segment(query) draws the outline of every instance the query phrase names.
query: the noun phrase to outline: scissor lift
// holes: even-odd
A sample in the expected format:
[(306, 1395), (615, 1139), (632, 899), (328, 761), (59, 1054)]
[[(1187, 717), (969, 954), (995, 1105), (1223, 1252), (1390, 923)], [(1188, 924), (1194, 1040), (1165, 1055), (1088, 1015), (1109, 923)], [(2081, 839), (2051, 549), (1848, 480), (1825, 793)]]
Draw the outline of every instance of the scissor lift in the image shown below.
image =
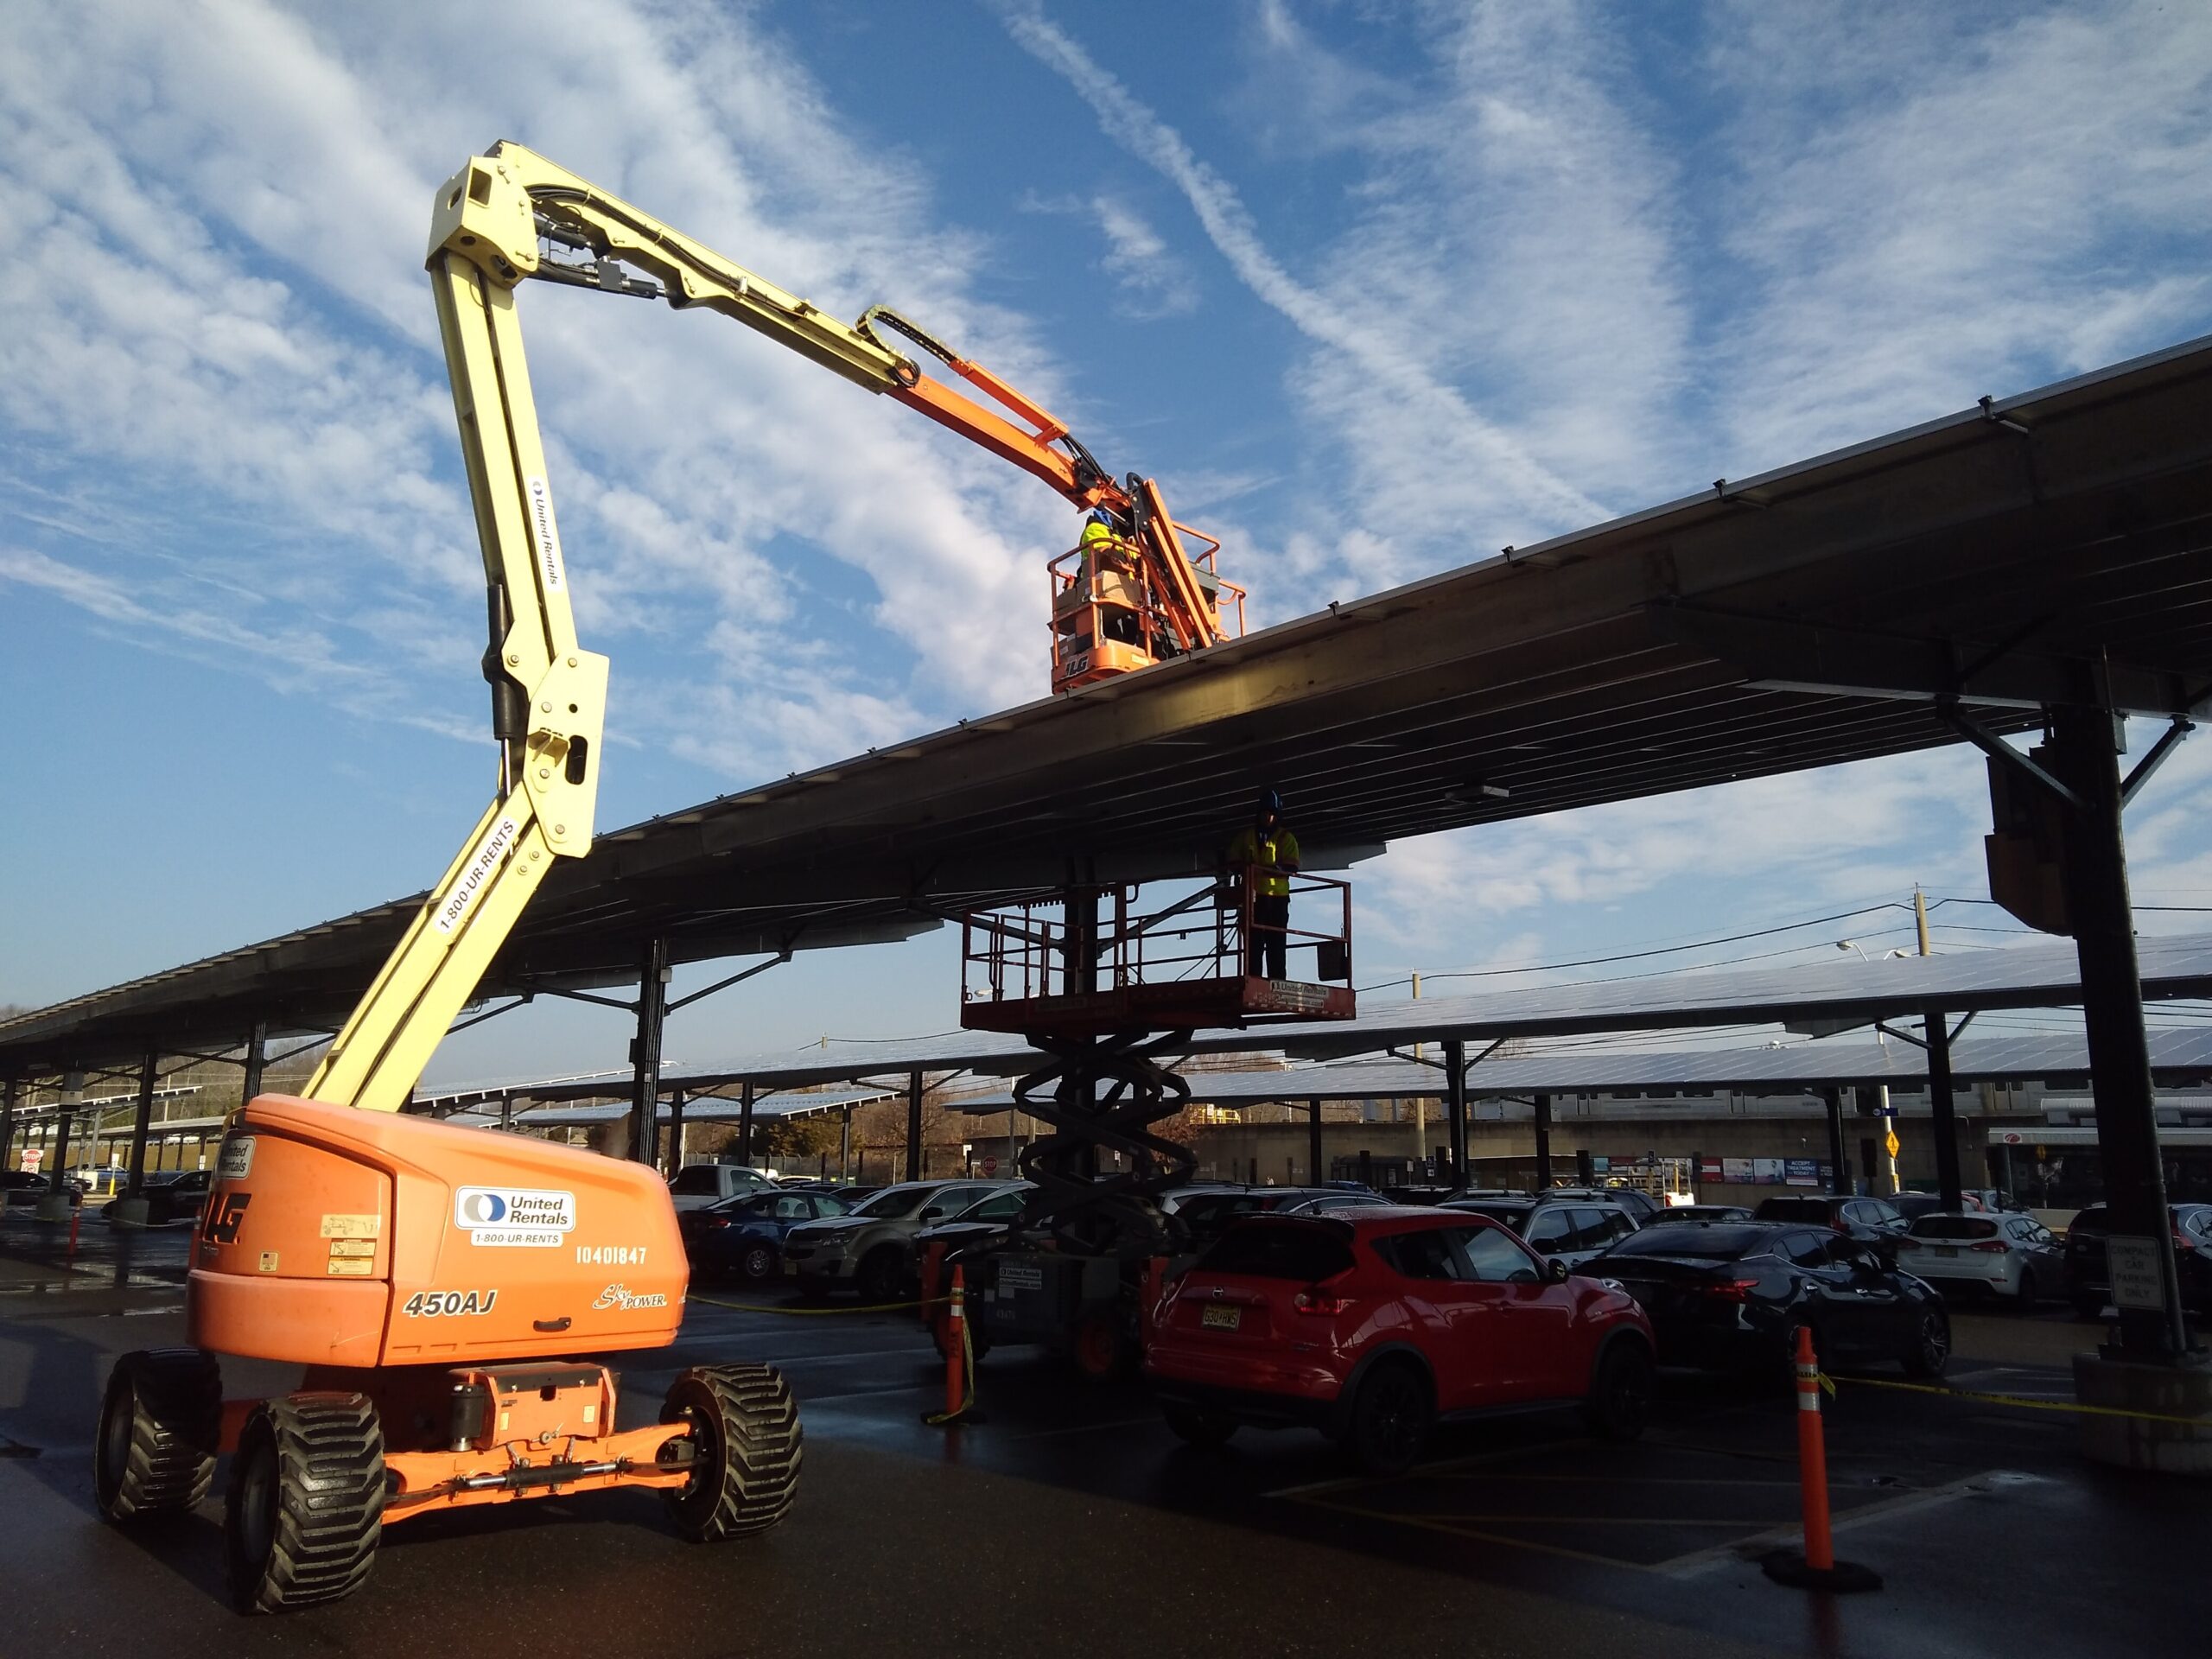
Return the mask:
[[(1162, 1063), (1198, 1030), (1352, 1017), (1351, 894), (1346, 882), (1303, 874), (1291, 877), (1294, 925), (1280, 930), (1287, 966), (1311, 976), (1275, 978), (1253, 973), (1254, 947), (1271, 930), (1253, 918), (1254, 883), (1239, 871), (1234, 880), (1205, 886), (1175, 899), (1146, 900), (1137, 886), (1077, 887), (1047, 898), (972, 913), (963, 921), (963, 1027), (1019, 1033), (1051, 1061), (1015, 1083), (1014, 1106), (1051, 1128), (1021, 1154), (1019, 1172), (1037, 1186), (1018, 1226), (1003, 1240), (966, 1255), (969, 1336), (979, 1350), (995, 1342), (1041, 1342), (1068, 1350), (1084, 1372), (1103, 1376), (1124, 1368), (1141, 1350), (1142, 1289), (1154, 1263), (1178, 1255), (1185, 1241), (1157, 1196), (1192, 1179), (1192, 1152), (1153, 1129), (1188, 1103), (1188, 1083)], [(925, 1262), (925, 1296), (933, 1296), (944, 1262)], [(1105, 1154), (1119, 1154), (1119, 1167), (1104, 1167)]]

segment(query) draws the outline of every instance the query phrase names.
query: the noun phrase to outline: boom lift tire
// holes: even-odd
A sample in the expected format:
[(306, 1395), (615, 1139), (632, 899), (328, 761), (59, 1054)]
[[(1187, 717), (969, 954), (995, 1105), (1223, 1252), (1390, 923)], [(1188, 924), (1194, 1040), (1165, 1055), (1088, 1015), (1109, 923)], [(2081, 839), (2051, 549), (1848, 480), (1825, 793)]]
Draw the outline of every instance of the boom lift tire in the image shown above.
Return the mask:
[(663, 1423), (687, 1422), (690, 1427), (695, 1459), (690, 1480), (666, 1494), (667, 1504), (683, 1536), (700, 1543), (756, 1535), (781, 1522), (795, 1498), (803, 1454), (803, 1434), (789, 1385), (779, 1372), (767, 1365), (745, 1364), (687, 1369), (671, 1386), (659, 1418)]
[(371, 1574), (380, 1538), (386, 1487), (384, 1436), (376, 1408), (358, 1392), (304, 1392), (261, 1402), (245, 1421), (231, 1470), (225, 1524), (225, 1555), (231, 1599), (239, 1612), (275, 1612), (340, 1599), (358, 1589)]
[(96, 1503), (102, 1518), (118, 1524), (156, 1515), (189, 1511), (207, 1496), (212, 1484), (220, 1431), (221, 1393), (219, 1365), (213, 1356), (193, 1347), (127, 1352), (115, 1363), (104, 1395), (93, 1459)]

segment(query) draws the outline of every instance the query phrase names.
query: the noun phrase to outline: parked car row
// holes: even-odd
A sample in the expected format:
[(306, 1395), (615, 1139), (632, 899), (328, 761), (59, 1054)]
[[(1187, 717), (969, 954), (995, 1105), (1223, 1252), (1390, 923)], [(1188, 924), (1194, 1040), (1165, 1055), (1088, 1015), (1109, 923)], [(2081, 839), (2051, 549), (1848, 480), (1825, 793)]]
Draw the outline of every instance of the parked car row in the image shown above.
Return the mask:
[[(1387, 1476), (1412, 1465), (1434, 1422), (1489, 1412), (1578, 1407), (1601, 1436), (1627, 1440), (1642, 1431), (1658, 1363), (1786, 1376), (1799, 1328), (1810, 1328), (1825, 1363), (1898, 1363), (1916, 1377), (1939, 1375), (1950, 1358), (1949, 1318), (1938, 1292), (1841, 1230), (1796, 1222), (1656, 1220), (1641, 1228), (1580, 1193), (1535, 1200), (1468, 1200), (1430, 1209), (1353, 1205), (1320, 1215), (1251, 1213), (1234, 1221), (1163, 1294), (1153, 1313), (1146, 1363), (1170, 1428), (1192, 1444), (1218, 1445), (1243, 1427), (1310, 1426), (1336, 1440), (1363, 1471)], [(1536, 1235), (1576, 1244), (1601, 1223), (1610, 1241), (1577, 1268), (1534, 1248)]]

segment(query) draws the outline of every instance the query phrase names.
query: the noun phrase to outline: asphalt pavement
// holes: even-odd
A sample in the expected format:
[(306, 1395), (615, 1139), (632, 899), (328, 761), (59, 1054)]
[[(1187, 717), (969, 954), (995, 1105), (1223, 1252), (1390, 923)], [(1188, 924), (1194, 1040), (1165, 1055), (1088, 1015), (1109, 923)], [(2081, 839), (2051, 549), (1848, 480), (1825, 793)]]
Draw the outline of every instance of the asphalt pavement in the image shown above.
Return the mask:
[[(388, 1529), (373, 1580), (353, 1600), (277, 1619), (241, 1620), (220, 1600), (219, 1492), (197, 1515), (141, 1532), (103, 1526), (90, 1504), (90, 1443), (100, 1383), (117, 1353), (181, 1340), (185, 1237), (177, 1230), (119, 1236), (88, 1219), (72, 1260), (59, 1230), (0, 1219), (0, 1656), (469, 1652), (716, 1659), (728, 1654), (1296, 1654), (1350, 1651), (1607, 1658), (1764, 1654), (2197, 1657), (2208, 1649), (2198, 1569), (2206, 1522), (2202, 1486), (2126, 1477), (2082, 1463), (2064, 1414), (1842, 1383), (1827, 1419), (1839, 1554), (1881, 1573), (1885, 1589), (1863, 1597), (1810, 1596), (1769, 1583), (1756, 1559), (1796, 1539), (1796, 1417), (1786, 1394), (1669, 1372), (1651, 1433), (1627, 1448), (1590, 1441), (1573, 1416), (1516, 1419), (1445, 1432), (1421, 1469), (1391, 1482), (1351, 1478), (1315, 1436), (1245, 1433), (1219, 1452), (1185, 1448), (1161, 1427), (1141, 1382), (1089, 1385), (1041, 1351), (1001, 1349), (982, 1362), (977, 1389), (986, 1422), (947, 1432), (921, 1421), (943, 1399), (943, 1369), (912, 1314), (804, 1313), (781, 1294), (701, 1285), (674, 1348), (620, 1357), (623, 1423), (647, 1421), (683, 1365), (765, 1359), (783, 1368), (800, 1401), (807, 1440), (800, 1499), (786, 1524), (759, 1541), (696, 1548), (675, 1537), (652, 1493), (616, 1493), (410, 1519)], [(2063, 1357), (2097, 1332), (2052, 1315), (1961, 1314), (1953, 1384), (2055, 1405), (2070, 1398)], [(281, 1392), (296, 1380), (286, 1367), (226, 1362), (227, 1393)]]

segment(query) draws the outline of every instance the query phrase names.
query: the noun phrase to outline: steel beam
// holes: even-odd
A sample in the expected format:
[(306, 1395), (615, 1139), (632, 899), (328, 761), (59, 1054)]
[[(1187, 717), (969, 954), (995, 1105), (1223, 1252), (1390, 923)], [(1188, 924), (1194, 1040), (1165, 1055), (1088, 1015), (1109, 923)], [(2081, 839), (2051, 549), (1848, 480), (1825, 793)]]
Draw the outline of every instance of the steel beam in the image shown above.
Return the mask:
[(667, 982), (669, 976), (667, 941), (658, 934), (647, 941), (639, 961), (636, 1033), (632, 1046), (634, 1114), (629, 1157), (637, 1162), (658, 1166), (658, 1118)]
[(1469, 1185), (1467, 1167), (1468, 1138), (1465, 1044), (1463, 1039), (1453, 1038), (1444, 1041), (1447, 1088), (1446, 1100), (1451, 1153), (1453, 1166), (1452, 1191), (1464, 1192)]
[(683, 1168), (685, 1091), (679, 1084), (670, 1090), (668, 1139), (664, 1168), (671, 1179)]
[(2143, 1240), (2154, 1254), (2162, 1288), (2160, 1309), (2120, 1309), (2120, 1356), (2132, 1360), (2177, 1362), (2192, 1345), (2183, 1311), (2158, 1141), (2121, 820), (2121, 789), (2114, 722), (2096, 709), (2054, 710), (2050, 732), (2051, 753), (2085, 807), (2069, 814), (2063, 870), (2069, 918), (2074, 925), (2099, 1143), (2112, 1237)]
[(22, 1083), (18, 1077), (10, 1074), (0, 1085), (0, 1172), (13, 1167), (10, 1158), (16, 1124), (16, 1109), (21, 1095)]
[(924, 1179), (922, 1173), (922, 1128), (924, 1084), (924, 1074), (918, 1070), (909, 1073), (906, 1126), (906, 1179), (911, 1181)]
[(1923, 1029), (1939, 1191), (1945, 1211), (1956, 1213), (1963, 1209), (1962, 1182), (1958, 1147), (1950, 1048), (1951, 1034), (1946, 1013), (1931, 1007), (1924, 1016)]
[(1535, 1152), (1535, 1184), (1539, 1192), (1548, 1189), (1553, 1185), (1551, 1098), (1549, 1093), (1537, 1092), (1532, 1097)]
[(126, 1194), (133, 1199), (143, 1197), (145, 1162), (154, 1096), (158, 1078), (158, 1054), (149, 1050), (142, 1058), (128, 1165)]
[(1959, 699), (1979, 706), (2028, 709), (2108, 699), (2116, 712), (2174, 717), (2190, 714), (2194, 688), (2177, 675), (2023, 649), (1991, 653), (1986, 641), (1878, 632), (1806, 623), (1777, 615), (1734, 613), (1681, 605), (1656, 605), (1648, 612), (1658, 632), (1741, 669), (1754, 687), (1796, 692), (1918, 701)]
[(1827, 1122), (1831, 1169), (1830, 1192), (1840, 1197), (1852, 1192), (1849, 1164), (1846, 1153), (1842, 1109), (1842, 1088), (1839, 1085), (1829, 1085), (1822, 1090)]
[(1322, 1166), (1322, 1132), (1321, 1102), (1318, 1097), (1307, 1101), (1307, 1131), (1309, 1168), (1309, 1184), (1318, 1185), (1325, 1179)]
[(265, 1020), (256, 1020), (251, 1027), (245, 1044), (241, 1090), (241, 1104), (249, 1103), (262, 1093), (268, 1027)]
[(748, 1078), (741, 1084), (739, 1152), (741, 1164), (749, 1167), (753, 1164), (753, 1141), (755, 1084)]

